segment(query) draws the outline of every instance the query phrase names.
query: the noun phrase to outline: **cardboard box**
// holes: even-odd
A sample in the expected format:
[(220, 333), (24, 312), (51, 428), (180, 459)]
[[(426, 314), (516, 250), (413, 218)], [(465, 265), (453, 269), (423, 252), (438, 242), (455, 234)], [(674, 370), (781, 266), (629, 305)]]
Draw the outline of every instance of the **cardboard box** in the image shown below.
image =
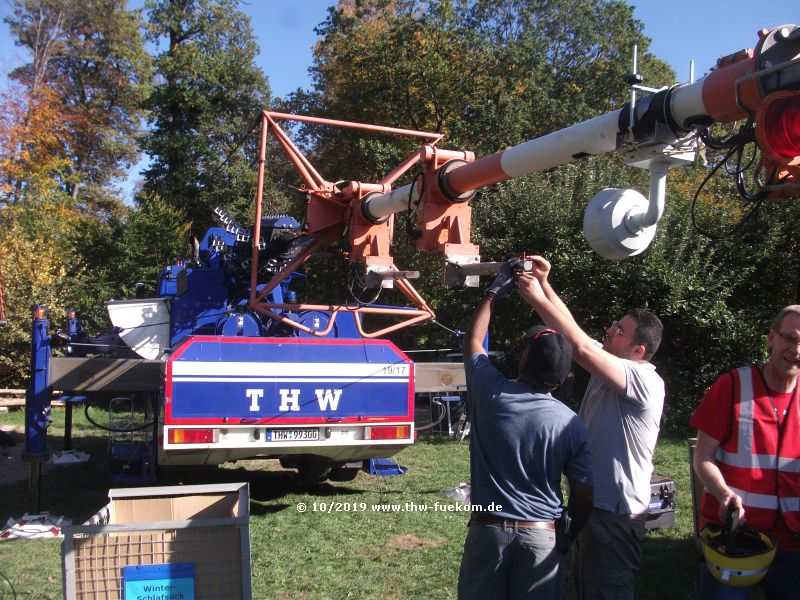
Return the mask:
[(232, 484), (114, 489), (109, 491), (109, 502), (84, 525), (64, 528), (64, 543), (62, 549), (65, 599), (70, 600), (97, 599), (110, 600), (123, 599), (123, 568), (150, 565), (193, 565), (194, 598), (251, 599), (249, 523), (249, 496), (247, 483)]

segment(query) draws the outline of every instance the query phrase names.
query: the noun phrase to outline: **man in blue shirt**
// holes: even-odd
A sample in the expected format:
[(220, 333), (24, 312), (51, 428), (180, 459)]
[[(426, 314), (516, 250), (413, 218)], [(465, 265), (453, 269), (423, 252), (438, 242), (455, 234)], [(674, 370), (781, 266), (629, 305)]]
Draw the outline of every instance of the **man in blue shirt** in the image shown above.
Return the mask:
[[(530, 330), (527, 345), (521, 358), (517, 380), (508, 380), (491, 365), (483, 345), (495, 300), (514, 287), (515, 258), (506, 262), (473, 316), (465, 337), (465, 366), (470, 397), (471, 437), (471, 498), (472, 512), (459, 575), (458, 599), (502, 600), (529, 597), (539, 600), (561, 600), (564, 595), (565, 551), (585, 522), (591, 509), (593, 494), (590, 457), (586, 429), (578, 416), (550, 394), (569, 375), (572, 348), (565, 338), (552, 329), (537, 327)], [(571, 518), (569, 530), (557, 526), (566, 522), (560, 485), (562, 474), (566, 475), (571, 489), (568, 513)]]

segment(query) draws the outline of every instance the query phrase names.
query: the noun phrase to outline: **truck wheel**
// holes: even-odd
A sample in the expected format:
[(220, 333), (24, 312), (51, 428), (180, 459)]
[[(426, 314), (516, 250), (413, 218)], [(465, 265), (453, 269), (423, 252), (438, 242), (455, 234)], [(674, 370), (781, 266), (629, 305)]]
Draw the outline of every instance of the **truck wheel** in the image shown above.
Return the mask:
[(328, 459), (312, 456), (303, 456), (298, 458), (296, 462), (297, 473), (297, 481), (302, 485), (311, 485), (323, 482), (327, 480), (333, 469), (333, 465)]
[(330, 473), (328, 478), (332, 481), (345, 482), (354, 480), (358, 473), (362, 469), (356, 468), (339, 467), (332, 470)]
[(162, 485), (177, 485), (206, 483), (206, 480), (213, 481), (218, 475), (218, 467), (200, 466), (172, 466), (168, 467), (158, 466), (156, 475), (157, 481)]

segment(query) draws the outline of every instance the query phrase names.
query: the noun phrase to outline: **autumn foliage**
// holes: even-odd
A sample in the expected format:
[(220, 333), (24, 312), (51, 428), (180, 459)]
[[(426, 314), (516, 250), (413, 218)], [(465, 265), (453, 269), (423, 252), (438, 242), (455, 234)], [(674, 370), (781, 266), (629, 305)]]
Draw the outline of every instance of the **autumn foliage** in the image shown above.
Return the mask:
[(66, 118), (62, 102), (50, 88), (41, 85), (37, 91), (29, 91), (19, 85), (1, 95), (0, 116), (0, 205), (12, 205), (28, 199), (38, 201), (50, 199), (55, 192), (60, 189), (69, 162), (64, 149), (69, 145), (73, 129)]

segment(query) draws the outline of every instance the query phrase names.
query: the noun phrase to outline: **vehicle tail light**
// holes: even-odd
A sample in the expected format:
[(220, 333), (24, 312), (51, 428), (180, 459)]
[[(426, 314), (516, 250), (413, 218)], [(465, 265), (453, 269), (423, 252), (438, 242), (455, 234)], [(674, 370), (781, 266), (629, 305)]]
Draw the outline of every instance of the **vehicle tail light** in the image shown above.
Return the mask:
[(407, 439), (410, 435), (410, 425), (403, 425), (401, 426), (374, 426), (365, 428), (365, 439), (372, 440), (380, 440)]
[(170, 429), (168, 438), (170, 444), (190, 444), (213, 443), (218, 440), (218, 429)]

